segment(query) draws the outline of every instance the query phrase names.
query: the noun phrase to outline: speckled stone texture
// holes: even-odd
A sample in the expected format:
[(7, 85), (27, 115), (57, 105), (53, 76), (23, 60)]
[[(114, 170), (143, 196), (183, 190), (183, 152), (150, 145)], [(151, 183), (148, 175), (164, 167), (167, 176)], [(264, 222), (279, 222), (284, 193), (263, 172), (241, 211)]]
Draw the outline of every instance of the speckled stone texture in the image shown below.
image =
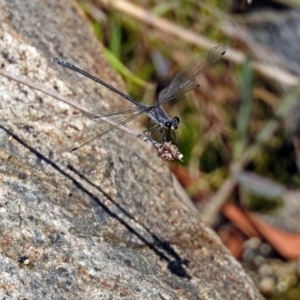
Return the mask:
[[(74, 137), (92, 125), (92, 121), (78, 117), (78, 111), (50, 97), (0, 75), (0, 299), (221, 299), (262, 299), (255, 287), (240, 265), (226, 250), (214, 232), (201, 222), (197, 214), (189, 209), (179, 198), (173, 188), (170, 172), (166, 164), (161, 161), (152, 147), (121, 132), (116, 132), (72, 154), (65, 154), (57, 151), (65, 141)], [(94, 37), (78, 7), (71, 1), (39, 0), (25, 1), (0, 0), (0, 67), (14, 74), (24, 77), (69, 97), (92, 109), (111, 104), (125, 104), (123, 100), (96, 84), (53, 63), (52, 57), (66, 58), (120, 89), (124, 89), (121, 79), (109, 67), (102, 56), (102, 47)], [(143, 130), (136, 125), (137, 130)]]

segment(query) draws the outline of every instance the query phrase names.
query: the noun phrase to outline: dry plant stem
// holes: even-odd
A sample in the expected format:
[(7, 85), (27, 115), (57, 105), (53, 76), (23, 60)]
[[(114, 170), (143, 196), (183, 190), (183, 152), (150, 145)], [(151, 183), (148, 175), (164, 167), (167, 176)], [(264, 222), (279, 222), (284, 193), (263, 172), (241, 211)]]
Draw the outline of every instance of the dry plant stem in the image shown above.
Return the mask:
[[(98, 0), (109, 8), (114, 8), (124, 13), (133, 17), (146, 24), (186, 41), (187, 42), (198, 46), (202, 48), (210, 48), (215, 46), (215, 42), (208, 39), (196, 33), (186, 29), (172, 22), (148, 12), (148, 11), (127, 1), (121, 0)], [(253, 62), (252, 65), (255, 70), (267, 77), (289, 87), (293, 87), (299, 84), (299, 78), (284, 70), (258, 62)], [(241, 65), (246, 59), (246, 55), (240, 51), (235, 50), (231, 48), (227, 48), (227, 52), (224, 58)]]
[(212, 226), (216, 222), (216, 217), (220, 210), (232, 193), (237, 183), (233, 176), (234, 176), (234, 173), (241, 171), (253, 158), (266, 142), (268, 141), (278, 128), (282, 118), (291, 108), (295, 102), (299, 99), (300, 93), (300, 87), (297, 87), (288, 95), (282, 100), (275, 113), (275, 118), (271, 119), (265, 126), (256, 139), (255, 143), (248, 147), (238, 160), (234, 161), (231, 166), (231, 171), (233, 175), (225, 180), (225, 181), (216, 193), (210, 200), (203, 211), (201, 213), (201, 219), (206, 222)]
[[(34, 83), (28, 80), (12, 74), (8, 72), (3, 69), (0, 69), (0, 75), (2, 75), (8, 78), (25, 85), (29, 87), (39, 91), (50, 96), (71, 106), (83, 112), (84, 113), (90, 114), (91, 112), (83, 106), (73, 101), (66, 97), (60, 95), (53, 90), (48, 89), (43, 87), (39, 84)], [(118, 128), (135, 137), (152, 144), (152, 142), (156, 144), (157, 146), (161, 146), (157, 143), (149, 139), (143, 135), (136, 132), (124, 126), (120, 125)], [(107, 118), (103, 117), (102, 118), (104, 121), (113, 125), (117, 125), (117, 124)]]

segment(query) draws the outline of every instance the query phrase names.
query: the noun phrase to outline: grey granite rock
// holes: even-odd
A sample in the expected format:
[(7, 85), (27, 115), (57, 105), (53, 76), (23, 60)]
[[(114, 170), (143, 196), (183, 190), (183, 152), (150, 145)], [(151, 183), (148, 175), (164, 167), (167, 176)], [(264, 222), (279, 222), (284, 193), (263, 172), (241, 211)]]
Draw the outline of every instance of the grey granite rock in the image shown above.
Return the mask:
[[(67, 138), (71, 138), (92, 124), (90, 120), (76, 117), (76, 110), (50, 97), (4, 77), (0, 77), (0, 299), (217, 299), (262, 299), (255, 287), (240, 265), (226, 250), (214, 232), (199, 220), (198, 214), (191, 210), (179, 199), (172, 186), (172, 180), (167, 166), (158, 158), (152, 147), (120, 132), (116, 132), (72, 154), (64, 154), (56, 151)], [(107, 90), (54, 64), (51, 58), (58, 56), (79, 64), (83, 68), (122, 89), (121, 79), (106, 65), (101, 53), (101, 46), (93, 36), (80, 11), (72, 1), (35, 0), (25, 1), (0, 0), (0, 67), (14, 74), (24, 77), (72, 98), (92, 109), (108, 102), (114, 104), (123, 102)]]

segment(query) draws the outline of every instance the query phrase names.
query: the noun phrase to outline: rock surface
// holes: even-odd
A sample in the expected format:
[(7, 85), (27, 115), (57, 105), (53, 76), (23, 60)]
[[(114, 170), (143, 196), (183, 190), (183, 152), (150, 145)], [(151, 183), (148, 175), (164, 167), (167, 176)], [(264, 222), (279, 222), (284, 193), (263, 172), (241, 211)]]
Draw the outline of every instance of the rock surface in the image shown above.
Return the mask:
[[(158, 158), (152, 147), (119, 131), (71, 154), (63, 154), (57, 151), (67, 137), (71, 138), (90, 125), (92, 121), (76, 117), (76, 110), (52, 98), (0, 75), (0, 233), (0, 299), (215, 299), (262, 299), (252, 282), (235, 259), (226, 250), (214, 232), (201, 222), (197, 214), (189, 209), (179, 198), (173, 189), (171, 175), (166, 165)], [(122, 89), (121, 79), (108, 67), (101, 54), (101, 46), (93, 36), (77, 6), (71, 1), (24, 1), (0, 0), (0, 65), (3, 69), (57, 91), (74, 99), (92, 109), (108, 103), (115, 104), (124, 102), (104, 88), (53, 63), (52, 58), (58, 56), (75, 63), (106, 81)]]

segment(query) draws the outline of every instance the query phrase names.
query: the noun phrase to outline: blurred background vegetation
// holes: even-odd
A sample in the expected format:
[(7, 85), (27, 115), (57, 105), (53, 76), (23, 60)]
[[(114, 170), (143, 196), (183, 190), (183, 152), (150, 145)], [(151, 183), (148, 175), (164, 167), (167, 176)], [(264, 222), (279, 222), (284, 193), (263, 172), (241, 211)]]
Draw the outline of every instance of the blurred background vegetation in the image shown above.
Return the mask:
[(235, 257), (240, 259), (264, 295), (269, 299), (300, 299), (300, 264), (297, 260), (300, 256), (300, 195), (299, 191), (300, 145), (298, 140), (300, 129), (300, 88), (298, 76), (300, 72), (300, 0), (265, 1), (237, 0), (214, 1), (182, 0), (173, 1), (143, 0), (128, 1), (116, 0), (83, 0), (78, 2), (96, 35), (105, 47), (104, 54), (112, 67), (122, 75), (130, 95), (149, 105), (157, 99), (158, 94), (191, 59), (207, 49), (219, 44), (227, 45), (227, 54), (197, 78), (201, 87), (183, 98), (168, 102), (164, 107), (170, 116), (178, 116), (181, 121), (177, 134), (180, 149), (184, 156), (183, 162), (173, 162), (170, 167), (192, 200), (202, 219), (214, 228)]

